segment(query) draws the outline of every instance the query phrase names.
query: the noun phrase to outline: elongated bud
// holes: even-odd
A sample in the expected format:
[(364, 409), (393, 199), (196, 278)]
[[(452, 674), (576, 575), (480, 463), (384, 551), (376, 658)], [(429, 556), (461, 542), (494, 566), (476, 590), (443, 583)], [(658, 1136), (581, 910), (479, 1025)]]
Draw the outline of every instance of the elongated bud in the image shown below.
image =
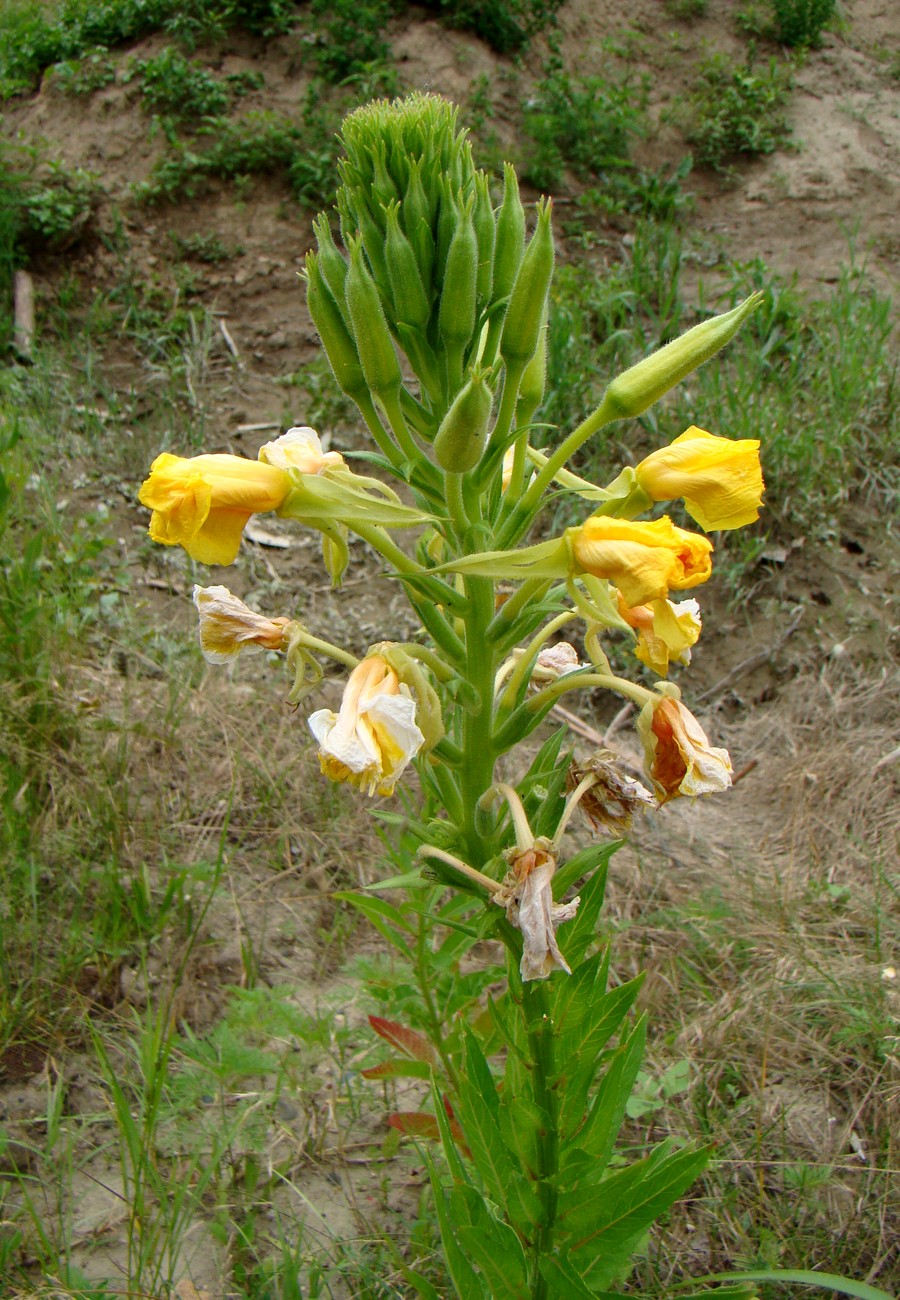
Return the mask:
[(493, 270), (493, 296), (495, 301), (507, 298), (512, 291), (523, 256), (525, 240), (525, 212), (521, 202), (515, 170), (512, 164), (506, 163), (504, 167), (504, 195), (496, 222), (496, 237)]
[(321, 339), (338, 385), (349, 396), (355, 400), (366, 392), (367, 386), (355, 342), (350, 334), (344, 319), (319, 269), (317, 255), (309, 251), (306, 257), (307, 307)]
[(490, 301), (493, 281), (493, 264), (496, 234), (496, 228), (487, 175), (479, 172), (475, 177), (476, 193), (473, 221), (478, 249), (478, 261), (476, 287), (478, 304), (482, 307)]
[(350, 239), (350, 264), (346, 285), (347, 303), (360, 361), (368, 388), (378, 396), (397, 389), (401, 382), (400, 368), (376, 286), (365, 265), (360, 240)]
[(551, 223), (551, 204), (548, 199), (538, 203), (536, 228), (525, 252), (513, 289), (506, 315), (499, 350), (504, 361), (523, 364), (529, 362), (537, 349), (553, 271), (554, 251)]
[(545, 304), (544, 317), (540, 331), (537, 348), (520, 381), (518, 400), (516, 408), (516, 426), (522, 428), (529, 424), (543, 401), (546, 383), (547, 361), (547, 309)]
[(764, 293), (756, 292), (730, 311), (701, 323), (615, 378), (608, 387), (601, 406), (610, 420), (638, 416), (695, 369), (708, 360), (732, 339), (744, 321), (761, 303)]
[(386, 210), (387, 227), (386, 246), (386, 259), (392, 297), (391, 314), (396, 322), (415, 328), (423, 328), (427, 323), (430, 313), (430, 306), (422, 282), (413, 248), (400, 227), (398, 217), (400, 203), (394, 202)]
[(469, 197), (461, 213), (448, 250), (442, 288), (438, 319), (440, 336), (445, 342), (465, 346), (471, 338), (474, 331), (476, 315), (476, 293), (478, 258), (478, 247), (472, 219), (473, 198)]
[(486, 444), (494, 397), (485, 380), (486, 372), (476, 368), (472, 370), (468, 381), (460, 391), (442, 421), (434, 440), (434, 451), (437, 462), (445, 470), (461, 473), (474, 468), (480, 460)]
[(348, 264), (335, 245), (327, 215), (321, 214), (313, 223), (313, 228), (317, 241), (317, 266), (322, 277), (339, 309), (346, 319), (345, 283), (348, 270)]
[(445, 177), (441, 176), (437, 182), (440, 198), (437, 216), (435, 238), (436, 242), (435, 271), (437, 285), (443, 283), (445, 267), (450, 245), (460, 218), (460, 210), (457, 198)]

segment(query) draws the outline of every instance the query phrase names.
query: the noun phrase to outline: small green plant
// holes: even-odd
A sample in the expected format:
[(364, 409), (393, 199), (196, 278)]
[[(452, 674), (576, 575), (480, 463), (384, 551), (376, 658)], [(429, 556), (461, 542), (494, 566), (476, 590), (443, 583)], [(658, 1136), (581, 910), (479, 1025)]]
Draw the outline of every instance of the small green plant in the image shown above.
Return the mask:
[(115, 82), (116, 78), (116, 68), (105, 47), (100, 46), (85, 52), (81, 57), (65, 60), (52, 66), (49, 73), (56, 88), (63, 94), (74, 96), (87, 96)]
[(127, 78), (138, 82), (144, 104), (152, 112), (183, 122), (222, 115), (228, 110), (231, 98), (227, 85), (195, 61), (189, 61), (174, 48), (168, 47), (150, 59), (132, 61)]
[(172, 231), (170, 236), (177, 255), (181, 258), (197, 261), (207, 264), (217, 264), (231, 260), (242, 254), (243, 248), (239, 245), (229, 245), (217, 235), (200, 233), (184, 236)]
[(472, 32), (500, 54), (513, 55), (526, 48), (532, 37), (553, 24), (562, 0), (426, 0), (426, 7), (438, 11), (449, 26)]
[(329, 102), (319, 99), (314, 87), (308, 95), (300, 121), (262, 112), (252, 112), (236, 121), (216, 117), (198, 128), (197, 137), (208, 145), (201, 151), (183, 142), (175, 142), (169, 153), (156, 163), (148, 180), (134, 188), (137, 200), (148, 203), (169, 202), (196, 195), (214, 178), (240, 183), (252, 175), (281, 173), (287, 180), (295, 199), (311, 208), (323, 204), (336, 180), (338, 147), (334, 138), (335, 114)]
[(708, 0), (665, 0), (666, 11), (674, 17), (682, 21), (691, 22), (707, 16), (708, 10)]
[(792, 48), (818, 48), (821, 44), (822, 33), (834, 16), (835, 0), (771, 0), (775, 16), (774, 33), (781, 43)]
[(523, 106), (523, 130), (531, 142), (524, 172), (525, 179), (540, 189), (553, 190), (560, 185), (568, 168), (581, 180), (601, 178), (614, 185), (619, 175), (630, 167), (631, 141), (645, 133), (648, 84), (645, 78), (637, 80), (628, 73), (615, 80), (596, 75), (583, 77), (568, 73), (559, 55), (555, 55), (546, 66), (545, 75)]
[(744, 67), (735, 68), (725, 55), (715, 55), (703, 61), (697, 69), (696, 86), (691, 101), (691, 117), (687, 132), (697, 164), (723, 172), (736, 156), (753, 156), (771, 154), (791, 135), (785, 108), (791, 86), (790, 70), (773, 58), (764, 71), (754, 71), (752, 48)]
[[(365, 73), (375, 66), (388, 64), (391, 57), (390, 46), (385, 38), (385, 30), (392, 11), (389, 0), (313, 0), (310, 6), (311, 24), (311, 51), (316, 66), (326, 81), (338, 84)], [(384, 67), (385, 84), (382, 93), (389, 93), (396, 88), (393, 71)]]

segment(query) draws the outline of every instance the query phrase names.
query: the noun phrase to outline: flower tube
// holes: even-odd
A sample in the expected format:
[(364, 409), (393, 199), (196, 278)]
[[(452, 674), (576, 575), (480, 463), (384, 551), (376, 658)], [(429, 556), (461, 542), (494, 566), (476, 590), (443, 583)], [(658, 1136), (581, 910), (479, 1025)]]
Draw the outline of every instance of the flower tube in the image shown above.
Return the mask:
[(365, 658), (349, 676), (338, 715), (329, 710), (320, 710), (309, 716), (308, 725), (319, 745), (320, 766), (324, 774), (334, 781), (345, 781), (370, 794), (390, 795), (405, 769), (425, 743), (425, 737), (416, 722), (416, 699), (381, 655), (375, 654)]
[(581, 527), (570, 531), (571, 551), (577, 571), (610, 580), (619, 590), (629, 608), (664, 599), (670, 589), (687, 589), (707, 581), (711, 573), (711, 543), (705, 538), (676, 527), (667, 516), (648, 522), (629, 521), (593, 515)]
[(759, 439), (723, 439), (693, 425), (666, 447), (653, 452), (635, 467), (636, 482), (654, 502), (683, 498), (688, 512), (705, 531), (733, 529), (749, 524), (758, 518), (764, 486), (759, 458)]

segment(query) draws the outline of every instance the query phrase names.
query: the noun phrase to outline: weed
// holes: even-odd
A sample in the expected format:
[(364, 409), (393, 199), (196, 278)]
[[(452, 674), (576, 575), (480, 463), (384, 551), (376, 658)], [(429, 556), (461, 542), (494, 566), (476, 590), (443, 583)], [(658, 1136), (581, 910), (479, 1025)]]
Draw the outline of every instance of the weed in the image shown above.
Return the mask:
[(666, 0), (665, 7), (668, 13), (682, 21), (691, 22), (706, 16), (708, 12), (708, 0)]
[[(310, 11), (312, 24), (310, 36), (312, 56), (321, 75), (329, 82), (338, 84), (364, 73), (374, 65), (385, 65), (390, 58), (390, 48), (384, 33), (391, 11), (391, 4), (385, 0), (312, 0)], [(382, 93), (392, 93), (396, 88), (394, 74), (384, 69), (387, 80)]]
[(198, 233), (184, 236), (172, 231), (170, 236), (177, 255), (182, 258), (194, 260), (207, 264), (217, 264), (231, 260), (241, 255), (244, 250), (240, 245), (228, 245), (218, 235)]
[(86, 51), (79, 58), (72, 58), (52, 65), (49, 72), (53, 84), (61, 93), (74, 96), (88, 96), (116, 81), (116, 68), (105, 47), (99, 46), (94, 49)]
[(551, 190), (560, 186), (568, 167), (582, 180), (601, 178), (615, 184), (612, 178), (628, 167), (631, 141), (644, 133), (648, 85), (645, 78), (637, 82), (628, 74), (615, 81), (598, 76), (579, 77), (567, 72), (558, 55), (547, 64), (546, 73), (524, 106), (523, 128), (532, 143), (523, 174), (528, 181), (540, 189)]
[(181, 122), (219, 116), (227, 111), (231, 98), (228, 87), (196, 61), (188, 61), (175, 49), (168, 47), (150, 59), (132, 61), (128, 73), (128, 79), (138, 81), (143, 102), (150, 111), (163, 114)]
[(697, 69), (696, 86), (691, 99), (691, 117), (687, 132), (697, 163), (723, 172), (735, 155), (754, 156), (773, 153), (791, 135), (784, 109), (791, 86), (791, 72), (773, 58), (764, 72), (753, 71), (753, 53), (752, 49), (743, 68), (736, 68), (725, 55), (715, 55), (703, 61)]
[[(171, 202), (194, 196), (213, 178), (237, 181), (253, 175), (279, 173), (286, 177), (296, 199), (308, 207), (321, 206), (336, 182), (338, 145), (329, 129), (332, 111), (329, 105), (319, 103), (314, 89), (307, 97), (302, 120), (296, 121), (268, 113), (251, 113), (239, 120), (213, 119), (199, 128), (197, 135), (209, 144), (201, 153), (179, 141), (154, 167), (149, 180), (135, 187), (135, 196), (142, 202)], [(311, 138), (319, 142), (314, 147), (310, 143)]]
[(485, 3), (478, 0), (426, 0), (426, 7), (438, 10), (449, 26), (472, 32), (500, 54), (516, 54), (527, 46), (532, 37), (554, 23), (556, 12), (563, 0), (489, 0)]
[(822, 33), (834, 16), (835, 0), (771, 0), (775, 16), (774, 32), (781, 43), (792, 48), (818, 48), (821, 44)]

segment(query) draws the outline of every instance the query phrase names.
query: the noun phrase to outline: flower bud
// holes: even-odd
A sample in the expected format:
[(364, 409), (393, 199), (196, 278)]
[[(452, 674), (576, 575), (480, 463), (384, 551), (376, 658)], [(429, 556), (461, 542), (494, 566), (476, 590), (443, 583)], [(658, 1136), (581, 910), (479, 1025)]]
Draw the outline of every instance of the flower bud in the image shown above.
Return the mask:
[(545, 310), (545, 317), (539, 335), (537, 348), (520, 381), (518, 399), (516, 409), (516, 427), (523, 428), (529, 424), (542, 403), (545, 390), (547, 366), (547, 337), (548, 329)]
[(343, 316), (319, 270), (317, 255), (308, 251), (306, 261), (307, 304), (311, 317), (320, 337), (337, 382), (343, 392), (355, 400), (367, 391), (367, 386), (354, 340), (349, 332)]
[(537, 226), (525, 252), (512, 292), (504, 323), (499, 351), (506, 363), (527, 364), (536, 352), (546, 308), (548, 293), (553, 271), (554, 253), (551, 223), (551, 203), (547, 200), (539, 202), (537, 212)]
[(476, 284), (477, 301), (480, 306), (486, 305), (491, 299), (493, 276), (493, 263), (496, 235), (496, 228), (487, 175), (480, 172), (476, 176), (475, 206), (473, 220), (478, 250), (478, 260)]
[(444, 470), (459, 473), (472, 469), (479, 463), (486, 444), (494, 397), (485, 380), (485, 373), (479, 369), (473, 369), (467, 382), (458, 394), (440, 425), (433, 444), (436, 461)]
[(730, 311), (701, 323), (615, 378), (608, 387), (601, 406), (607, 410), (609, 420), (639, 416), (695, 369), (708, 360), (732, 339), (744, 321), (761, 303), (764, 294), (756, 292)]
[(493, 269), (493, 295), (495, 302), (507, 298), (512, 291), (523, 256), (525, 232), (525, 212), (521, 202), (514, 166), (507, 162), (504, 166), (504, 195), (496, 222), (496, 234)]
[(313, 229), (316, 236), (318, 250), (316, 263), (319, 271), (342, 315), (347, 320), (345, 285), (348, 268), (347, 260), (341, 255), (334, 242), (329, 222), (325, 214), (321, 214), (313, 223)]
[(392, 297), (391, 304), (391, 315), (396, 322), (418, 329), (424, 328), (430, 315), (430, 307), (418, 268), (416, 256), (408, 239), (401, 229), (398, 218), (399, 203), (395, 202), (386, 208), (387, 230), (385, 253)]
[(476, 294), (478, 259), (478, 246), (472, 219), (473, 200), (469, 198), (460, 214), (449, 246), (443, 278), (438, 320), (440, 337), (446, 343), (466, 347), (474, 332), (476, 315)]
[(360, 240), (350, 239), (350, 266), (346, 283), (347, 303), (360, 361), (367, 385), (374, 394), (380, 396), (398, 388), (401, 381), (400, 368), (376, 286), (365, 265)]

